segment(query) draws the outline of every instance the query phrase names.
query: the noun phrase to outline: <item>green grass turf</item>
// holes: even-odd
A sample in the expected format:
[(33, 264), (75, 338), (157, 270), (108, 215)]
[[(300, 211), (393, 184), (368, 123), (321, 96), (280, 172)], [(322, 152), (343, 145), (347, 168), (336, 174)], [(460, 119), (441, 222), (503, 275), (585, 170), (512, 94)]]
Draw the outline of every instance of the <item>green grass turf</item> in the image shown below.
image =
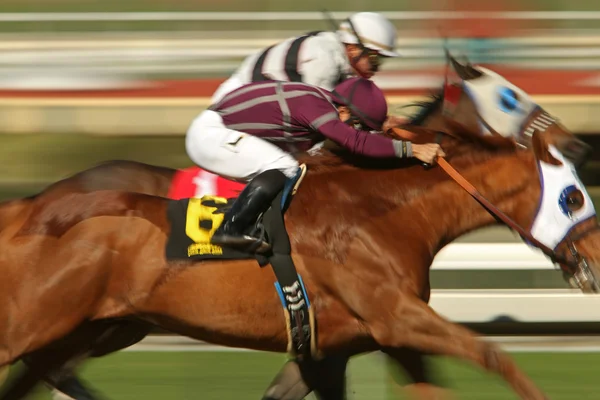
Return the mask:
[[(193, 399), (216, 400), (258, 399), (285, 360), (284, 355), (265, 353), (198, 352), (165, 353), (160, 352), (123, 352), (92, 361), (81, 372), (81, 376), (102, 393), (115, 400)], [(520, 353), (514, 355), (516, 362), (553, 400), (595, 399), (598, 387), (595, 365), (600, 365), (600, 353), (566, 353)], [(482, 372), (468, 364), (439, 357), (435, 362), (435, 371), (460, 400), (507, 400), (516, 398), (500, 378)], [(377, 353), (356, 358), (351, 362), (349, 370), (349, 398), (356, 400), (386, 400), (407, 398), (392, 383), (390, 371)], [(50, 400), (49, 391), (41, 387), (31, 399), (36, 400)]]

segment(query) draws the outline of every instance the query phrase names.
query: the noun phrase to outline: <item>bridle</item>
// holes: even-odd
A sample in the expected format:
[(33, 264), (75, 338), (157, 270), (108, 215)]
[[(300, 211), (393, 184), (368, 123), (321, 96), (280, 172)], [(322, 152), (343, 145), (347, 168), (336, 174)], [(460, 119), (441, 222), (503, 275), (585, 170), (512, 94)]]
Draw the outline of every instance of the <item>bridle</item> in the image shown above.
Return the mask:
[[(488, 200), (469, 182), (443, 158), (438, 158), (437, 162), (443, 170), (489, 212), (519, 234), (524, 240), (541, 250), (544, 254), (550, 258), (553, 263), (559, 264), (564, 273), (568, 274), (574, 281), (569, 283), (574, 284), (583, 290), (588, 289), (594, 292), (600, 292), (600, 284), (591, 270), (585, 258), (578, 251), (575, 243), (584, 238), (593, 232), (600, 229), (594, 218), (583, 221), (576, 225), (556, 248), (552, 249), (535, 239), (530, 233)], [(560, 249), (566, 245), (568, 252), (561, 252)], [(581, 232), (577, 232), (577, 227), (585, 227)]]
[[(437, 162), (445, 172), (487, 210), (491, 214), (519, 234), (525, 241), (541, 250), (554, 264), (558, 264), (572, 286), (576, 287), (585, 292), (600, 292), (600, 284), (590, 267), (585, 257), (580, 254), (577, 248), (576, 243), (596, 231), (600, 230), (600, 226), (593, 217), (580, 222), (569, 231), (566, 236), (553, 250), (539, 241), (529, 232), (485, 198), (482, 194), (443, 158), (438, 157)], [(549, 130), (558, 128), (556, 120), (539, 107), (532, 111), (522, 127), (518, 136), (519, 146), (528, 147), (522, 143), (530, 144), (532, 136), (535, 130), (542, 134)], [(463, 88), (448, 84), (447, 69), (444, 85), (444, 105), (443, 114), (446, 118), (453, 113)], [(477, 120), (494, 135), (501, 136), (482, 117), (476, 109)], [(441, 141), (442, 133), (439, 133), (437, 142)], [(450, 133), (445, 133), (450, 136), (455, 136)]]

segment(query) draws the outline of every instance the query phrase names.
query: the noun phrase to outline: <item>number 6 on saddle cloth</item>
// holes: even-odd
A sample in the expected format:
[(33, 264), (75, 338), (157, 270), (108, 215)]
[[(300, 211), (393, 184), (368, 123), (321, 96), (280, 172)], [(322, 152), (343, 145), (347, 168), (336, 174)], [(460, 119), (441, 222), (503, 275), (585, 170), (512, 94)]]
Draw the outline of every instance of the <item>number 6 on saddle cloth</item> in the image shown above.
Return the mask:
[(256, 259), (261, 267), (271, 264), (277, 279), (275, 283), (276, 289), (284, 308), (288, 333), (288, 352), (297, 357), (317, 357), (316, 348), (316, 329), (314, 315), (302, 279), (298, 274), (291, 258), (291, 246), (285, 226), (284, 215), (300, 185), (306, 173), (306, 165), (302, 163), (296, 176), (287, 181), (283, 189), (276, 197), (267, 211), (257, 219), (253, 233), (259, 232), (256, 236), (265, 239), (271, 246), (271, 251), (267, 254), (258, 254), (212, 244), (211, 237), (223, 221), (225, 213), (235, 199), (207, 195), (200, 198), (190, 198), (178, 200), (170, 200), (167, 211), (167, 215), (171, 228), (166, 247), (166, 260), (187, 260), (193, 262), (215, 259), (223, 260)]

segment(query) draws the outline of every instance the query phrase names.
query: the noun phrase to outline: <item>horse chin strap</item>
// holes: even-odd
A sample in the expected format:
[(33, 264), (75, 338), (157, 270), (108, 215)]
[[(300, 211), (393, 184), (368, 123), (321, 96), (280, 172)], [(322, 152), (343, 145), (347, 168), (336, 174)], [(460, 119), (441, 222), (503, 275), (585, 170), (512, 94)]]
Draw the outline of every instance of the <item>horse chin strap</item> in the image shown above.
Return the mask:
[(499, 219), (516, 232), (526, 241), (539, 249), (552, 260), (552, 262), (559, 265), (568, 278), (569, 283), (585, 292), (592, 292), (596, 293), (600, 292), (600, 285), (594, 274), (590, 268), (585, 258), (578, 252), (574, 242), (583, 238), (594, 231), (600, 229), (600, 227), (595, 223), (589, 228), (580, 233), (573, 238), (569, 235), (557, 248), (558, 250), (564, 242), (567, 246), (569, 251), (569, 255), (559, 253), (543, 244), (536, 239), (527, 231), (489, 201), (469, 182), (443, 158), (438, 158), (437, 162), (445, 172), (477, 201), (491, 214)]

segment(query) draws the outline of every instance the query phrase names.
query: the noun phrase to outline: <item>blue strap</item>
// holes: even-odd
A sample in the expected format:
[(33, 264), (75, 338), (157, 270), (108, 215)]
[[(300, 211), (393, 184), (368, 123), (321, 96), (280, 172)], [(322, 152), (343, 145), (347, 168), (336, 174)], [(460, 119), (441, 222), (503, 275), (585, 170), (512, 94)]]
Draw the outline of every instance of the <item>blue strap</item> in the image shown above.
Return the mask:
[(297, 181), (301, 175), (303, 169), (299, 168), (298, 168), (297, 172), (294, 177), (290, 178), (287, 179), (284, 185), (283, 193), (281, 203), (281, 207), (282, 211), (285, 211), (287, 203), (294, 185)]
[[(289, 304), (286, 300), (280, 285), (279, 281), (276, 281), (274, 284), (280, 300), (283, 306), (283, 307), (287, 309)], [(300, 274), (297, 274), (298, 280), (300, 284), (303, 296), (305, 300), (307, 308), (310, 308), (310, 302), (304, 285), (303, 280)]]

